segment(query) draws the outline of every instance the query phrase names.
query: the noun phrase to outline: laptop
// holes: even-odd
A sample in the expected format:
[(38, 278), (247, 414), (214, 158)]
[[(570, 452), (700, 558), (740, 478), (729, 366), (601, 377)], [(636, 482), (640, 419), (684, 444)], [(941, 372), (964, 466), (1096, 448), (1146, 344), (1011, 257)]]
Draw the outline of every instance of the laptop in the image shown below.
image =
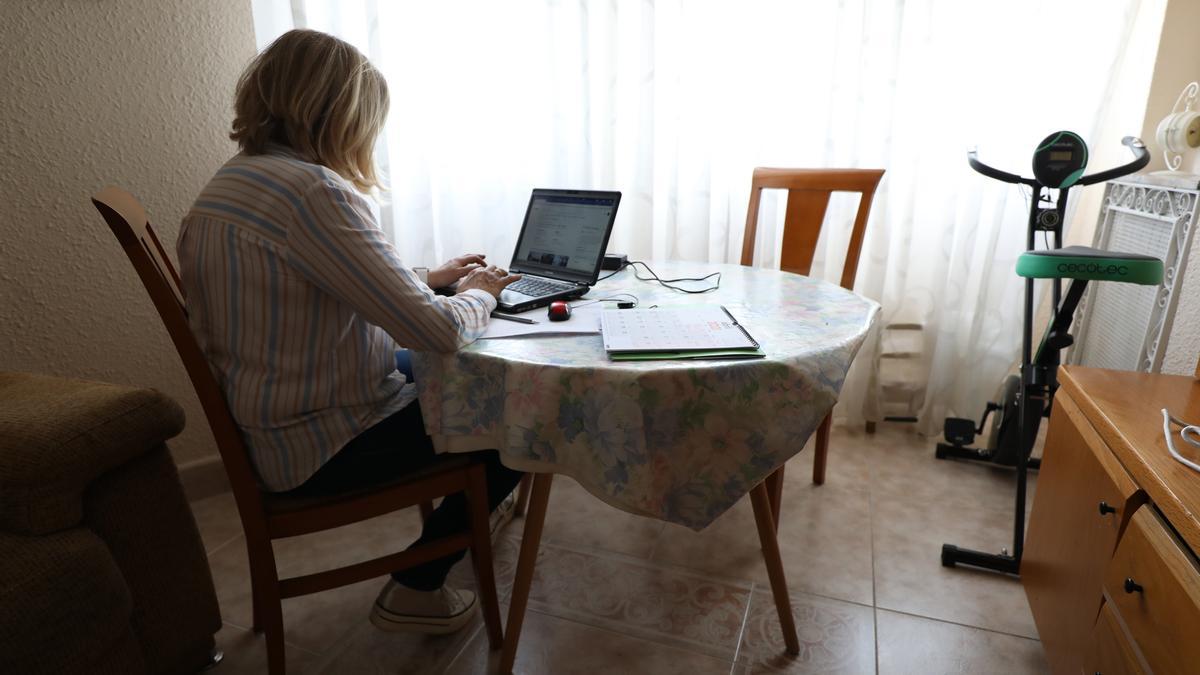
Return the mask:
[(522, 279), (506, 287), (499, 298), (498, 310), (509, 313), (516, 313), (548, 305), (555, 300), (573, 299), (584, 295), (597, 281), (622, 193), (611, 191), (534, 189), (508, 271), (524, 275)]

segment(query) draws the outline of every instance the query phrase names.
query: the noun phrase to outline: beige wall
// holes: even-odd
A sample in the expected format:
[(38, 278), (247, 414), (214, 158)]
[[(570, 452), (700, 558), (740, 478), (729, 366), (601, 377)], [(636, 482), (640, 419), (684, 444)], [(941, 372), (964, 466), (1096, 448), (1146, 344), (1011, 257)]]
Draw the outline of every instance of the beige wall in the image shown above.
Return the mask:
[[(1147, 171), (1166, 169), (1162, 151), (1154, 140), (1158, 123), (1170, 112), (1183, 88), (1190, 82), (1200, 80), (1200, 9), (1200, 0), (1169, 0), (1156, 59), (1153, 78), (1147, 98), (1146, 113), (1143, 126), (1143, 137), (1154, 151)], [(1200, 172), (1200, 152), (1193, 151), (1180, 168), (1184, 171)]]
[[(1143, 132), (1153, 151), (1151, 169), (1166, 168), (1161, 149), (1153, 139), (1159, 121), (1170, 112), (1184, 86), (1190, 82), (1200, 80), (1200, 36), (1196, 31), (1200, 24), (1200, 0), (1169, 0), (1146, 109)], [(1163, 372), (1189, 375), (1195, 369), (1200, 349), (1200, 282), (1200, 241), (1194, 240), (1184, 275), (1174, 322), (1163, 359)], [(1185, 155), (1181, 170), (1200, 174), (1200, 150), (1194, 150)]]
[(107, 184), (119, 184), (139, 196), (164, 240), (173, 246), (181, 217), (207, 179), (235, 150), (225, 136), (235, 77), (254, 51), (250, 0), (6, 0), (0, 3), (0, 277), (0, 370), (32, 371), (155, 387), (178, 399), (188, 411), (188, 429), (172, 444), (178, 461), (187, 462), (216, 452), (203, 415), (167, 336), (130, 265), (87, 197)]

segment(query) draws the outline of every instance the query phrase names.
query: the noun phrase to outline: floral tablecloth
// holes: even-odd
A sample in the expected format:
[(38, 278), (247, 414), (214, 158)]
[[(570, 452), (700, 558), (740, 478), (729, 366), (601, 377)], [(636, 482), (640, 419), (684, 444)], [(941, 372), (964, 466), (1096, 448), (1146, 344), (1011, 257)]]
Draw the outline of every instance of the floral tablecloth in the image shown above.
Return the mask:
[(878, 312), (879, 304), (829, 283), (774, 270), (702, 263), (653, 263), (654, 270), (664, 278), (722, 272), (721, 289), (704, 295), (686, 295), (636, 278), (630, 268), (599, 284), (581, 302), (619, 292), (635, 293), (642, 307), (723, 303), (760, 343), (768, 357), (758, 360), (611, 362), (598, 335), (481, 340), (454, 354), (415, 354), (414, 367), (426, 428), (439, 452), (454, 452), (496, 448), (507, 466), (526, 471), (567, 474), (605, 502), (630, 512), (702, 529), (800, 450), (836, 401), (847, 371)]

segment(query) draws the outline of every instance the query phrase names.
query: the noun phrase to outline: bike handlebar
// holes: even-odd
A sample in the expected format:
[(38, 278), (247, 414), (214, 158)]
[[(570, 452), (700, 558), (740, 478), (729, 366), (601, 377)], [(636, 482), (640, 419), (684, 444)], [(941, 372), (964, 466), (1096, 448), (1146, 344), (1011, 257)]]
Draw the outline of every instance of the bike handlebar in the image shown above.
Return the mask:
[(1135, 157), (1133, 161), (1121, 166), (1091, 175), (1085, 175), (1078, 181), (1078, 185), (1088, 185), (1103, 182), (1129, 174), (1133, 173), (1145, 167), (1150, 162), (1150, 153), (1139, 137), (1127, 136), (1122, 139), (1122, 144), (1130, 148)]
[[(1135, 157), (1133, 161), (1121, 166), (1094, 174), (1081, 177), (1075, 184), (1079, 185), (1088, 185), (1103, 182), (1129, 174), (1133, 173), (1145, 167), (1150, 162), (1150, 155), (1144, 143), (1138, 137), (1128, 136), (1122, 139), (1122, 144), (1130, 148)], [(996, 169), (981, 162), (977, 158), (977, 150), (969, 150), (968, 155), (968, 162), (972, 169), (983, 175), (1003, 182), (1033, 186), (1040, 185), (1036, 179), (1023, 177)]]
[(1036, 180), (1022, 177), (1003, 171), (994, 168), (981, 162), (977, 158), (977, 150), (970, 150), (968, 153), (968, 162), (972, 169), (983, 175), (1003, 182), (1017, 184), (1036, 185)]

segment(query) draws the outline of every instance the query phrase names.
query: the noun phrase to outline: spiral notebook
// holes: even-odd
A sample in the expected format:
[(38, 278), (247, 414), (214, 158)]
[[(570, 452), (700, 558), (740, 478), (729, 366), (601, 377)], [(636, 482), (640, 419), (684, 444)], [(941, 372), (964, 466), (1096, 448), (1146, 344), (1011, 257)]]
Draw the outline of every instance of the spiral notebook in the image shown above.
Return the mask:
[(706, 358), (761, 358), (765, 356), (759, 344), (725, 306), (706, 305), (676, 308), (640, 309), (606, 309), (601, 316), (601, 331), (605, 348), (613, 360), (689, 359)]

